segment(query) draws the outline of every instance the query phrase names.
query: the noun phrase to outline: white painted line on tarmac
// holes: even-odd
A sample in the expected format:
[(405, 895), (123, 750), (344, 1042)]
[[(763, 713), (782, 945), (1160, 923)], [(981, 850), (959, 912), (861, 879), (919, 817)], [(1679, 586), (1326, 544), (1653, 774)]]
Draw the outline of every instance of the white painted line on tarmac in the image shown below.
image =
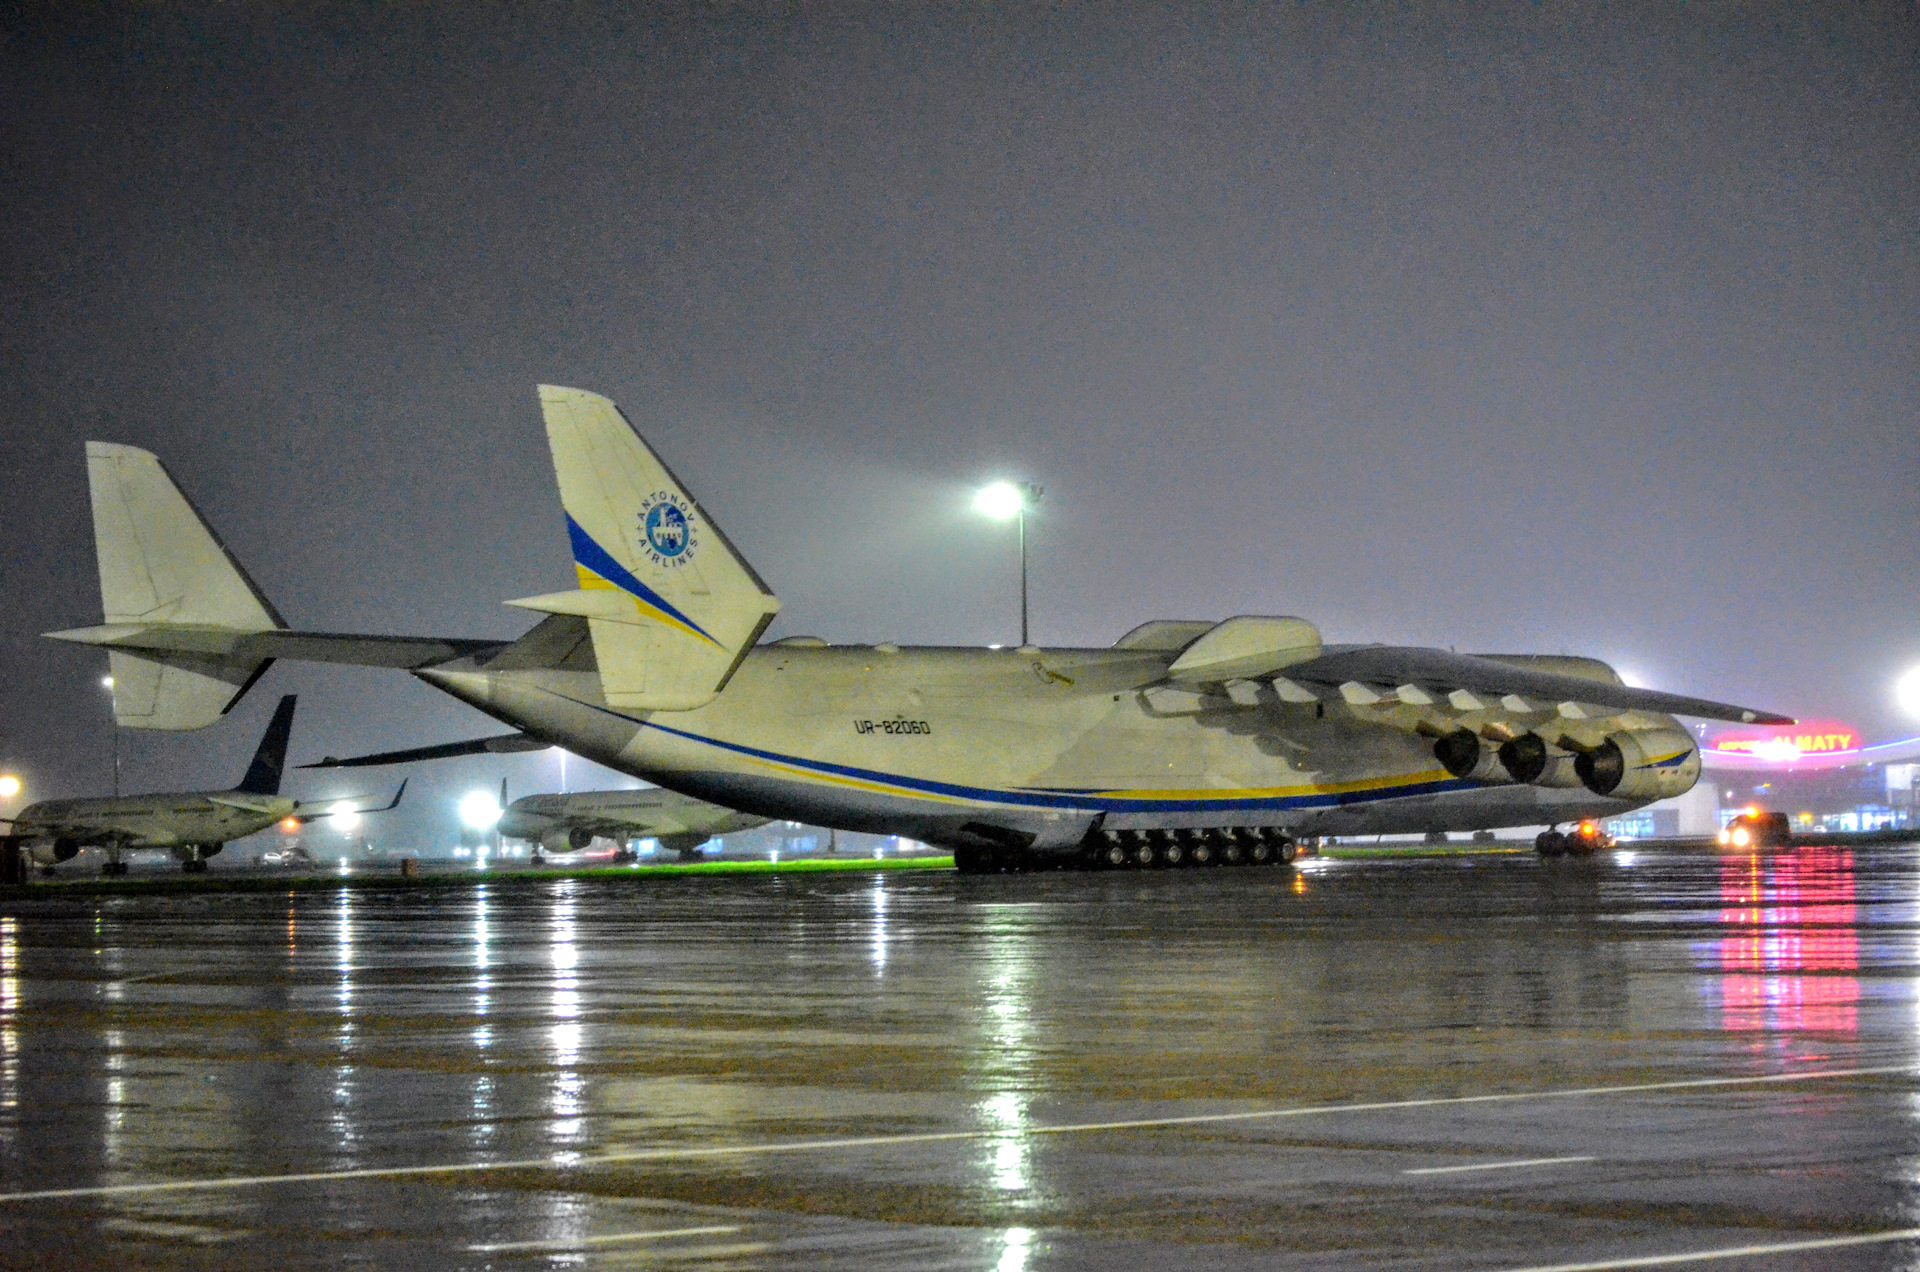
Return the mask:
[(1400, 1172), (1406, 1175), (1417, 1176), (1439, 1175), (1589, 1162), (1596, 1160), (1594, 1156), (1567, 1156), (1563, 1157), (1524, 1159), (1479, 1164), (1409, 1169)]
[(566, 1171), (637, 1162), (697, 1160), (966, 1141), (1007, 1140), (1131, 1130), (1146, 1130), (1291, 1118), (1647, 1093), (1760, 1087), (1852, 1078), (1915, 1074), (1915, 1066), (1908, 1064), (1738, 1077), (1686, 1079), (1620, 1085), (1354, 1103), (1000, 1129), (910, 1133), (894, 1135), (696, 1147), (669, 1146), (589, 1155), (573, 1154), (515, 1160), (468, 1162), (76, 1187), (0, 1194), (0, 1204), (36, 1200), (246, 1188), (282, 1184), (457, 1175), (522, 1170)]
[(576, 1249), (686, 1237), (735, 1233), (741, 1231), (740, 1226), (707, 1226), (665, 1230), (647, 1230), (564, 1239), (550, 1239), (466, 1246), (466, 1252), (481, 1253), (542, 1252), (550, 1251), (561, 1252)]
[(1501, 1272), (1617, 1272), (1621, 1270), (1681, 1265), (1692, 1263), (1920, 1240), (1920, 1227), (1890, 1231), (1711, 1249), (1678, 1253), (1631, 1257), (1618, 1259), (1505, 1269)]

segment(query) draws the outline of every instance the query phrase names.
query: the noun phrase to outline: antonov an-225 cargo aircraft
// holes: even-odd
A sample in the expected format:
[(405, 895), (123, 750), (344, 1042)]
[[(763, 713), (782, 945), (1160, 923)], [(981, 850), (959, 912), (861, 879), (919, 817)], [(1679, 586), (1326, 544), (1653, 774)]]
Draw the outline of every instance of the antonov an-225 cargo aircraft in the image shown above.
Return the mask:
[[(1787, 717), (1627, 686), (1598, 660), (1534, 655), (1465, 656), (1430, 648), (1325, 644), (1313, 623), (1292, 616), (1145, 622), (1108, 648), (835, 646), (802, 635), (758, 644), (779, 605), (773, 593), (610, 400), (575, 388), (541, 387), (540, 396), (576, 571), (573, 589), (506, 602), (546, 616), (516, 642), (288, 632), (150, 453), (92, 442), (88, 451), (105, 624), (50, 635), (110, 651), (117, 720), (127, 726), (183, 730), (211, 724), (275, 657), (403, 669), (526, 734), (661, 786), (759, 816), (905, 836), (952, 848), (962, 871), (1285, 859), (1301, 835), (1446, 831), (1563, 823), (1620, 813), (1691, 788), (1701, 769), (1695, 742), (1673, 715), (1772, 723)], [(1549, 830), (1541, 850), (1558, 852), (1568, 841)]]

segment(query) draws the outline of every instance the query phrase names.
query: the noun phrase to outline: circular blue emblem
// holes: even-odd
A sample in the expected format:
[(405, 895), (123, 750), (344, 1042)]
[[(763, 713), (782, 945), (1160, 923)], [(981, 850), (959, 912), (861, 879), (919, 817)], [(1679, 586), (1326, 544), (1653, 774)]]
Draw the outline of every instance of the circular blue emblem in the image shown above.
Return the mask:
[(662, 557), (674, 558), (686, 551), (689, 543), (689, 527), (685, 514), (671, 503), (660, 502), (647, 511), (644, 524), (645, 533), (650, 544)]

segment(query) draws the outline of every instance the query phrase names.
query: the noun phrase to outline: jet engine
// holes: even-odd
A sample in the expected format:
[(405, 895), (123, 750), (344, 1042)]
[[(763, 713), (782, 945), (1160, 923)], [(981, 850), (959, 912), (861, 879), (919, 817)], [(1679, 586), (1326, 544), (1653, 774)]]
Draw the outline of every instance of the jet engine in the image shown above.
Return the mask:
[(1535, 733), (1527, 732), (1510, 739), (1499, 748), (1497, 754), (1500, 762), (1517, 782), (1552, 788), (1572, 788), (1582, 785), (1574, 756), (1552, 750), (1544, 739)]
[(576, 827), (571, 829), (559, 828), (551, 829), (540, 836), (539, 843), (543, 850), (550, 853), (565, 853), (583, 850), (591, 845), (595, 837), (592, 832), (583, 828)]
[(1611, 734), (1599, 745), (1579, 755), (1574, 763), (1581, 783), (1596, 794), (1627, 800), (1649, 800), (1680, 795), (1695, 785), (1702, 765), (1692, 736), (1679, 729), (1655, 729)]
[(73, 859), (79, 852), (82, 845), (77, 840), (62, 838), (53, 841), (50, 847), (50, 855), (53, 862), (62, 863)]
[(1436, 758), (1451, 775), (1460, 779), (1491, 782), (1504, 782), (1510, 780), (1493, 749), (1485, 745), (1472, 730), (1461, 728), (1437, 738), (1433, 745), (1433, 752)]

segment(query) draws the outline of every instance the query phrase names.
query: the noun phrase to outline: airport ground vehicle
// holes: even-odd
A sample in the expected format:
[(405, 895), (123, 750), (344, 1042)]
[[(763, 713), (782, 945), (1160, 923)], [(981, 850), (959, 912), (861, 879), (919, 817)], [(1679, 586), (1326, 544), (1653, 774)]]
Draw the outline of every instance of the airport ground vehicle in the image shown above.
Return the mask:
[[(1106, 648), (837, 646), (803, 635), (761, 644), (779, 600), (610, 400), (579, 390), (543, 385), (539, 394), (574, 563), (574, 588), (507, 602), (544, 617), (516, 642), (288, 632), (148, 452), (88, 443), (105, 624), (50, 635), (108, 649), (118, 677), (162, 688), (115, 710), (123, 724), (176, 729), (209, 725), (274, 657), (403, 669), (543, 744), (552, 744), (691, 797), (761, 817), (907, 837), (952, 849), (962, 871), (1190, 863), (1288, 855), (1300, 837), (1554, 826), (1620, 813), (1691, 788), (1700, 772), (1698, 747), (1673, 714), (1750, 722), (1787, 721), (1755, 709), (1630, 687), (1598, 659), (1526, 654), (1471, 656), (1434, 648), (1329, 644), (1306, 619), (1266, 615), (1146, 621)], [(125, 579), (168, 579), (165, 598), (144, 582), (128, 592)]]
[(1749, 808), (1733, 818), (1718, 834), (1717, 841), (1722, 847), (1743, 848), (1784, 847), (1792, 843), (1792, 833), (1790, 821), (1786, 813)]
[(1565, 832), (1552, 827), (1536, 836), (1535, 849), (1543, 857), (1555, 857), (1563, 855), (1585, 856), (1614, 846), (1615, 838), (1595, 819), (1583, 819)]

